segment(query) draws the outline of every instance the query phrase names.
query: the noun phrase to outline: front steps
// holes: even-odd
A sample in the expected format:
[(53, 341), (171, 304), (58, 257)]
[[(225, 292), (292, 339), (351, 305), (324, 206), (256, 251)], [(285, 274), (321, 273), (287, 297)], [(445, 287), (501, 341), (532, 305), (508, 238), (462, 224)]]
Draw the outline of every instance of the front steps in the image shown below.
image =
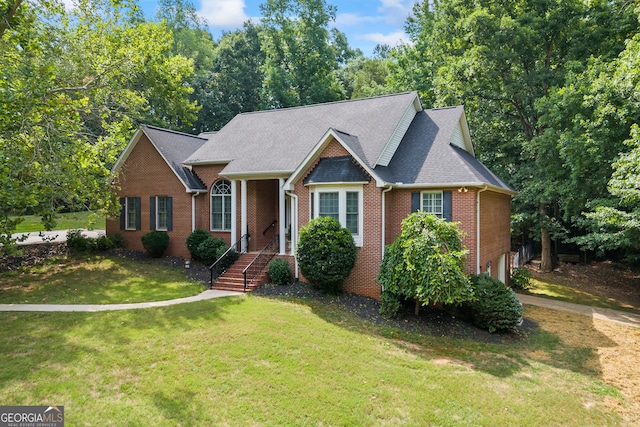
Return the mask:
[[(243, 271), (251, 262), (257, 254), (255, 253), (246, 253), (241, 255), (239, 259), (227, 270), (212, 283), (212, 289), (221, 290), (240, 292), (245, 292), (244, 285), (244, 278)], [(248, 280), (246, 292), (249, 292), (258, 287), (268, 282), (268, 272), (265, 267), (251, 282), (249, 277)]]

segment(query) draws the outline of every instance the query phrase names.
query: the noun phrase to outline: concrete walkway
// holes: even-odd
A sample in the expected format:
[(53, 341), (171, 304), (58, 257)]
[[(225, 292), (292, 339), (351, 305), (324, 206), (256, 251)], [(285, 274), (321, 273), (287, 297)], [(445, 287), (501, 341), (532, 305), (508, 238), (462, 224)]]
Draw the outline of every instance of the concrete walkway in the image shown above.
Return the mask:
[(111, 311), (140, 309), (156, 307), (164, 307), (174, 305), (206, 300), (223, 297), (243, 295), (243, 293), (218, 290), (206, 290), (198, 295), (182, 298), (164, 301), (122, 304), (97, 304), (93, 305), (73, 304), (0, 304), (0, 311), (23, 312), (92, 312)]
[[(29, 245), (50, 242), (65, 242), (69, 230), (56, 230), (52, 231), (32, 232), (12, 234), (12, 238), (16, 239), (18, 245)], [(105, 230), (91, 230), (81, 229), (81, 234), (86, 237), (91, 238), (95, 238), (106, 235)]]
[(633, 327), (640, 328), (640, 314), (636, 314), (603, 308), (588, 306), (529, 295), (517, 294), (518, 299), (524, 304), (537, 306), (554, 310), (568, 312), (581, 315), (625, 325)]

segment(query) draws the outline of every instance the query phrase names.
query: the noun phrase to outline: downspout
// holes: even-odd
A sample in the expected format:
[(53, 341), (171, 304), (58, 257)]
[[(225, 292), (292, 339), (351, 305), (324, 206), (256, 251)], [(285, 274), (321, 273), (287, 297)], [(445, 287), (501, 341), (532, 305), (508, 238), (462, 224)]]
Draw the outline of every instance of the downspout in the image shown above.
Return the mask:
[(481, 204), (480, 201), (480, 194), (488, 189), (488, 185), (485, 184), (484, 187), (477, 192), (477, 200), (476, 207), (477, 211), (476, 226), (477, 230), (476, 231), (476, 239), (477, 243), (476, 254), (476, 261), (477, 267), (476, 274), (480, 274), (481, 272), (480, 250), (481, 250), (480, 234), (481, 230), (480, 223), (481, 218), (480, 211)]
[(296, 282), (299, 280), (299, 270), (297, 258), (295, 254), (294, 248), (297, 243), (298, 229), (298, 196), (288, 191), (285, 193), (292, 198), (291, 228), (291, 254), (294, 255), (294, 274)]
[(384, 256), (386, 245), (385, 246), (386, 236), (386, 193), (392, 190), (393, 186), (390, 184), (388, 184), (388, 188), (385, 188), (382, 192), (382, 201), (381, 206), (382, 204), (381, 221), (382, 224), (381, 229), (381, 261)]
[(195, 231), (196, 225), (196, 218), (195, 199), (196, 197), (203, 193), (199, 191), (196, 191), (192, 196), (192, 213), (191, 211), (192, 216), (191, 221), (192, 219), (192, 232)]

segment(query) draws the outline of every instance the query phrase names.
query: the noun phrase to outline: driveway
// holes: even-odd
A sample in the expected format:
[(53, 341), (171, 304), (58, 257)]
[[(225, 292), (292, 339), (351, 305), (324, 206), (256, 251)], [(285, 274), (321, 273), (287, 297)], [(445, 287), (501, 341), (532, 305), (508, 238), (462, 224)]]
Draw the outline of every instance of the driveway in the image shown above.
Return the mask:
[[(12, 235), (12, 237), (17, 239), (17, 245), (29, 245), (50, 242), (65, 242), (67, 237), (68, 230), (55, 230), (53, 231), (32, 232), (24, 233), (17, 233)], [(82, 229), (82, 233), (85, 237), (94, 238), (105, 235), (105, 230), (88, 230)], [(20, 241), (21, 239), (25, 240)]]

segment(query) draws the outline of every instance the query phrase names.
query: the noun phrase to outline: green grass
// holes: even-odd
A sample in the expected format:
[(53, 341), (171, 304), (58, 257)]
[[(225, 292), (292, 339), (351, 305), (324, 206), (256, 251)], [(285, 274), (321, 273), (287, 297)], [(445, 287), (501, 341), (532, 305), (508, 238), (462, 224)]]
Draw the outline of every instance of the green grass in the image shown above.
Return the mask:
[(469, 341), (404, 334), (401, 338), (390, 330), (374, 327), (333, 306), (300, 304), (249, 296), (219, 299), (177, 306), (124, 312), (92, 313), (0, 313), (0, 346), (3, 350), (3, 362), (0, 366), (0, 401), (7, 405), (48, 404), (64, 405), (67, 425), (156, 425), (160, 426), (239, 425), (327, 425), (344, 426), (488, 425), (549, 426), (619, 425), (620, 418), (604, 406), (605, 395), (614, 393), (576, 362), (566, 362), (566, 366), (540, 361), (526, 355), (529, 350), (552, 351), (560, 355), (569, 350), (554, 338), (523, 338), (523, 342), (511, 345), (488, 345)]
[(53, 258), (38, 266), (0, 274), (0, 302), (5, 303), (61, 304), (91, 304), (130, 303), (165, 300), (194, 295), (204, 291), (203, 285), (188, 280), (183, 271), (160, 266), (150, 263), (134, 261), (118, 257), (96, 256), (73, 256), (65, 258)]
[(531, 287), (525, 292), (532, 295), (550, 298), (573, 303), (603, 308), (632, 312), (638, 313), (638, 309), (624, 305), (614, 299), (596, 295), (568, 286), (538, 279), (531, 278)]
[[(79, 228), (88, 229), (105, 230), (105, 217), (95, 217), (91, 212), (75, 212), (73, 213), (64, 213), (60, 214), (56, 221), (57, 223), (53, 230), (81, 229)], [(45, 231), (44, 227), (39, 216), (31, 215), (21, 216), (22, 220), (18, 225), (15, 231), (16, 233)]]

